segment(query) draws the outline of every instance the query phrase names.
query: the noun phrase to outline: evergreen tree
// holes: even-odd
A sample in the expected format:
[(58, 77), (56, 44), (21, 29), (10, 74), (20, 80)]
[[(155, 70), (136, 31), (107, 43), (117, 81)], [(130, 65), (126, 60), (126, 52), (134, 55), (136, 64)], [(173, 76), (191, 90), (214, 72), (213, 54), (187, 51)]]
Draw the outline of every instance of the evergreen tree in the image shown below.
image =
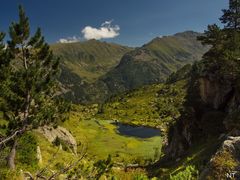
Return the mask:
[(198, 37), (198, 41), (199, 39), (201, 41), (203, 45), (211, 45), (211, 47), (209, 51), (204, 55), (204, 57), (209, 58), (214, 57), (214, 60), (216, 56), (220, 56), (222, 51), (224, 47), (223, 48), (223, 43), (225, 39), (223, 32), (220, 27), (215, 24), (214, 25), (210, 25), (208, 26), (208, 30), (206, 30), (203, 36)]
[(3, 42), (4, 40), (5, 34), (1, 32), (0, 31), (0, 85), (4, 85), (2, 84), (1, 83), (2, 81), (8, 77), (8, 72), (10, 60), (8, 55), (7, 52), (5, 43)]
[(206, 71), (216, 75), (219, 79), (223, 78), (227, 78), (236, 79), (240, 71), (240, 30), (240, 0), (229, 0), (229, 9), (223, 10), (223, 15), (220, 19), (223, 24), (225, 24), (224, 28), (222, 29), (216, 25), (209, 25), (207, 31), (205, 31), (204, 35), (197, 38), (205, 45), (210, 45), (210, 50), (206, 53), (205, 53), (203, 57), (203, 61), (205, 66), (204, 71)]
[[(3, 100), (3, 106), (1, 110), (4, 112), (5, 119), (8, 121), (8, 132), (7, 137), (0, 138), (0, 146), (3, 144), (8, 142), (13, 145), (13, 149), (15, 149), (16, 141), (21, 135), (27, 131), (46, 125), (57, 125), (57, 121), (66, 119), (66, 113), (70, 108), (56, 96), (58, 90), (58, 84), (55, 77), (58, 75), (59, 68), (59, 60), (53, 57), (53, 54), (48, 44), (45, 42), (39, 27), (35, 33), (31, 38), (29, 22), (22, 7), (20, 5), (19, 10), (19, 22), (12, 23), (9, 29), (9, 34), (10, 38), (5, 49), (3, 42), (0, 45), (0, 74), (1, 81), (0, 96)], [(0, 34), (0, 40), (3, 40), (4, 35)]]
[(225, 24), (225, 28), (233, 29), (236, 30), (240, 30), (240, 0), (229, 0), (229, 9), (224, 9), (223, 11), (223, 15), (220, 19), (223, 24)]
[(226, 40), (225, 48), (227, 53), (228, 53), (228, 58), (233, 59), (238, 59), (240, 56), (240, 0), (229, 0), (229, 8), (223, 10), (223, 15), (220, 19), (221, 22), (225, 25), (223, 30), (225, 34)]
[(5, 34), (1, 32), (0, 33), (0, 68), (2, 69), (5, 63), (5, 46), (3, 41), (5, 36)]

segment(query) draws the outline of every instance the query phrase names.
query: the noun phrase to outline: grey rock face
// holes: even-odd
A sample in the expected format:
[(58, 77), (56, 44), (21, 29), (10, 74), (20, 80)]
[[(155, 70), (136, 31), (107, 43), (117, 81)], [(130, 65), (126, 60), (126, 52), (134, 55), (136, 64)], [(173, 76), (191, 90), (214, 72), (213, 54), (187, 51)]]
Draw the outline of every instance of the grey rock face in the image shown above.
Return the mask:
[(57, 137), (63, 141), (70, 146), (73, 151), (74, 154), (77, 154), (77, 143), (75, 139), (71, 133), (66, 129), (62, 127), (58, 126), (58, 127), (54, 129), (54, 128), (46, 126), (42, 127), (37, 130), (44, 135), (48, 141), (52, 143)]

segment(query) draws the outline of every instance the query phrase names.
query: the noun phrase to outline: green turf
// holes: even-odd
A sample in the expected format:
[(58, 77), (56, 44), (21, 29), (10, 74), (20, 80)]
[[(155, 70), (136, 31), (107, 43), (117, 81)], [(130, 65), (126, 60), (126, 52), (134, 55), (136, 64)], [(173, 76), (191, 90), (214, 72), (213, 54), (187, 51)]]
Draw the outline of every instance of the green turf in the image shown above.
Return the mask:
[(154, 158), (155, 150), (157, 147), (158, 151), (161, 147), (161, 137), (155, 137), (147, 139), (143, 139), (123, 136), (118, 134), (116, 130), (116, 126), (110, 123), (110, 121), (93, 119), (86, 120), (82, 119), (81, 114), (74, 112), (76, 113), (72, 114), (70, 120), (67, 121), (62, 125), (66, 128), (71, 132), (76, 139), (78, 143), (83, 143), (88, 144), (88, 156), (92, 159), (104, 159), (110, 154), (113, 158), (113, 160), (117, 162), (132, 163), (143, 163), (144, 159), (149, 160)]
[(183, 80), (171, 85), (159, 84), (146, 86), (134, 91), (130, 92), (114, 97), (102, 107), (101, 111), (95, 116), (101, 119), (118, 120), (125, 123), (139, 125), (144, 125), (154, 127), (158, 127), (164, 130), (168, 123), (173, 123), (180, 115), (180, 111), (183, 107), (183, 102), (185, 101), (186, 87), (186, 81)]

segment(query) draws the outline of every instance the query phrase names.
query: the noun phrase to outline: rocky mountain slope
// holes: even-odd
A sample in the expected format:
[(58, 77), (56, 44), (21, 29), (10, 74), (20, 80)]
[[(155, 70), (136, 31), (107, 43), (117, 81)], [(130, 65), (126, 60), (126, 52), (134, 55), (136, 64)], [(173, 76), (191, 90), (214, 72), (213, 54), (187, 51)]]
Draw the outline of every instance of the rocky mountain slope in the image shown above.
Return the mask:
[[(170, 127), (168, 143), (165, 149), (166, 157), (168, 160), (175, 159), (180, 159), (186, 156), (188, 156), (190, 151), (204, 143), (209, 142), (210, 139), (214, 139), (214, 143), (210, 143), (213, 149), (212, 153), (202, 162), (200, 167), (198, 164), (202, 179), (210, 178), (225, 178), (227, 173), (238, 170), (239, 164), (239, 149), (238, 140), (240, 135), (239, 128), (239, 107), (240, 103), (239, 86), (239, 76), (233, 72), (238, 72), (240, 65), (238, 60), (219, 61), (218, 63), (212, 62), (209, 60), (204, 60), (194, 66), (191, 73), (191, 79), (188, 85), (186, 100), (184, 104), (184, 109), (176, 123), (176, 124)], [(213, 71), (212, 69), (220, 65), (220, 68)]]
[[(51, 47), (55, 55), (60, 58), (62, 67), (64, 69), (61, 77), (67, 79), (71, 73), (79, 77), (83, 80), (87, 82), (94, 82), (98, 78), (103, 75), (117, 65), (124, 54), (133, 49), (128, 47), (119, 45), (117, 44), (102, 42), (95, 40), (90, 40), (85, 42), (67, 43), (61, 43), (53, 44)], [(67, 74), (66, 70), (71, 72)]]
[(139, 48), (124, 55), (121, 61), (118, 66), (108, 73), (101, 79), (107, 86), (112, 93), (117, 93), (123, 91), (137, 88), (143, 85), (164, 82), (169, 75), (173, 72), (177, 70), (184, 65), (188, 64), (201, 59), (201, 57), (208, 48), (203, 46), (195, 39), (201, 34), (190, 31), (186, 31), (188, 32), (179, 33), (172, 36), (168, 36), (160, 38), (155, 38), (149, 43), (140, 48)]
[[(208, 47), (202, 45), (197, 40), (197, 36), (202, 35), (198, 33), (190, 31), (176, 34), (172, 36), (167, 36), (155, 39), (141, 47), (126, 53), (118, 64), (114, 60), (116, 66), (113, 68), (105, 68), (105, 70), (109, 69), (108, 73), (99, 72), (95, 65), (95, 69), (93, 68), (91, 72), (96, 77), (100, 77), (92, 83), (83, 81), (84, 78), (81, 72), (82, 65), (78, 65), (73, 68), (79, 69), (79, 73), (74, 73), (74, 71), (69, 71), (72, 65), (68, 65), (68, 58), (67, 54), (64, 62), (63, 71), (60, 80), (65, 86), (67, 84), (67, 90), (65, 93), (65, 97), (75, 102), (81, 102), (85, 103), (94, 102), (103, 102), (113, 95), (126, 91), (138, 88), (145, 85), (164, 82), (169, 75), (183, 66), (190, 63), (190, 64), (200, 59), (203, 54), (207, 51)], [(97, 41), (93, 41), (91, 42), (100, 43)], [(98, 55), (96, 53), (93, 57)]]

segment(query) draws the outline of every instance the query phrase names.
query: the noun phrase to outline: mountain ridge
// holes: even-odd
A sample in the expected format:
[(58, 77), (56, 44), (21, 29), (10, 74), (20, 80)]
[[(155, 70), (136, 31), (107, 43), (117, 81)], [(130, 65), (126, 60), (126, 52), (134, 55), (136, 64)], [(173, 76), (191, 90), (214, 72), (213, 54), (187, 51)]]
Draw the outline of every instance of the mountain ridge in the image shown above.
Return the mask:
[(202, 55), (208, 50), (208, 47), (204, 46), (199, 42), (197, 41), (197, 37), (202, 34), (191, 32), (193, 31), (186, 31), (188, 32), (179, 33), (176, 35), (154, 39), (140, 48), (136, 48), (136, 49), (125, 54), (121, 60), (118, 66), (117, 66), (100, 79), (110, 88), (110, 92), (117, 93), (123, 91), (137, 88), (147, 84), (151, 84), (164, 82), (171, 73), (176, 71), (185, 65), (201, 59)]
[[(146, 85), (164, 82), (171, 73), (176, 71), (187, 64), (191, 64), (196, 61), (201, 59), (201, 57), (209, 48), (200, 44), (197, 40), (197, 36), (203, 35), (199, 33), (191, 31), (185, 31), (187, 32), (178, 33), (174, 35), (158, 38), (160, 37), (155, 38), (148, 43), (140, 47), (134, 49), (115, 44), (92, 40), (84, 42), (64, 45), (59, 44), (52, 47), (55, 53), (61, 57), (63, 57), (62, 64), (62, 73), (59, 81), (66, 87), (63, 89), (69, 89), (63, 95), (75, 103), (101, 103), (105, 101), (111, 96), (122, 92), (131, 90)], [(68, 51), (70, 48), (70, 52), (75, 50), (74, 63), (71, 63), (71, 56), (68, 56)], [(115, 50), (112, 52), (108, 52), (112, 49), (108, 48), (110, 47)], [(107, 60), (102, 58), (106, 56), (107, 53)], [(61, 49), (65, 47), (71, 47), (66, 49)], [(87, 56), (87, 60), (83, 59)], [(81, 48), (80, 53), (78, 48)], [(98, 53), (100, 53), (100, 59)]]
[(76, 74), (83, 79), (88, 82), (94, 82), (97, 78), (101, 76), (112, 68), (117, 65), (123, 54), (133, 49), (132, 48), (112, 43), (101, 42), (96, 40), (90, 40), (85, 42), (63, 43), (59, 43), (51, 45), (51, 49), (52, 49), (54, 54), (58, 57), (60, 57), (61, 62), (61, 66), (63, 66), (71, 71)]

